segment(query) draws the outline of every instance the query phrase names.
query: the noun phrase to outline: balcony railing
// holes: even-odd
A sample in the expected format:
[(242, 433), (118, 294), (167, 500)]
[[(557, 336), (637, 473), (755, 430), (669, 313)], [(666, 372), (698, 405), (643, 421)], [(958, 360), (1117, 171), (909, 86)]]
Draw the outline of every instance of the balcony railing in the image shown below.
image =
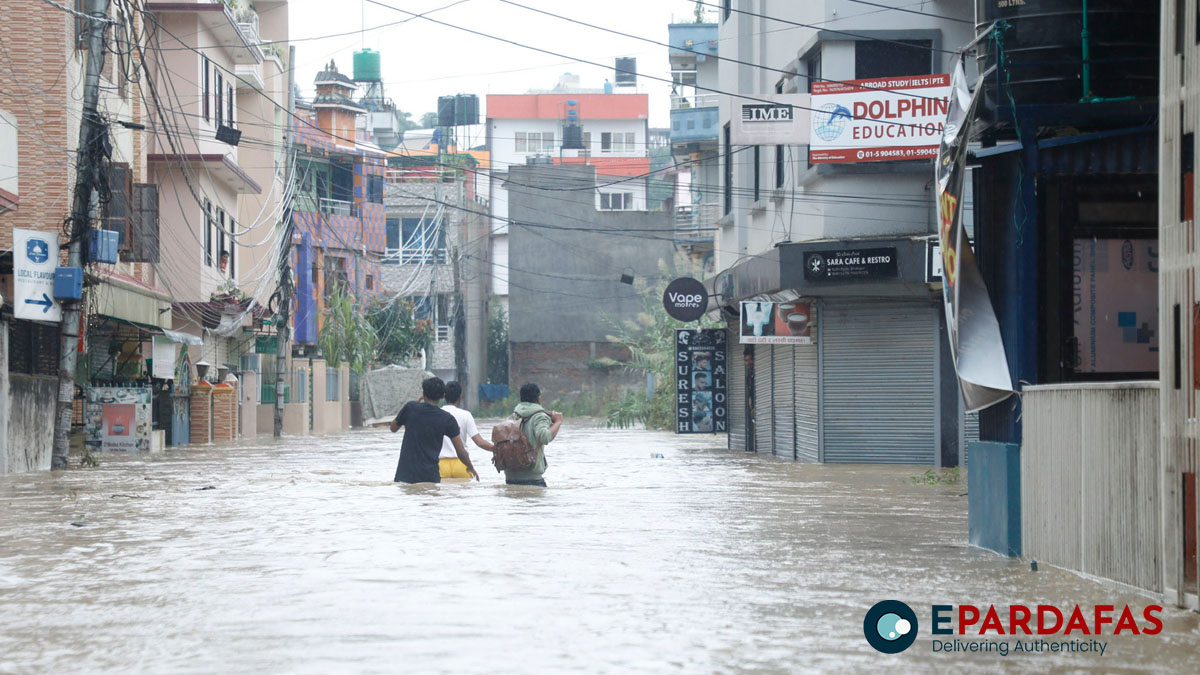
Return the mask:
[(444, 325), (438, 325), (436, 328), (436, 342), (449, 342), (452, 335), (452, 326)]
[(692, 96), (684, 95), (673, 95), (671, 98), (671, 110), (677, 110), (716, 107), (719, 105), (719, 95), (715, 94), (701, 94)]
[(448, 260), (446, 249), (410, 248), (395, 249), (390, 247), (385, 253), (383, 264), (397, 265), (424, 264), (446, 264)]
[(704, 243), (712, 241), (715, 227), (720, 214), (718, 204), (696, 204), (676, 207), (675, 216), (675, 240), (680, 243)]
[(385, 180), (390, 183), (437, 182), (452, 182), (460, 176), (459, 170), (440, 167), (392, 167), (385, 170)]
[(328, 215), (345, 215), (347, 216), (356, 215), (356, 208), (354, 203), (350, 201), (332, 199), (328, 198), (320, 198), (319, 203), (320, 211)]
[(247, 8), (238, 11), (236, 17), (236, 23), (239, 30), (242, 34), (253, 52), (257, 52), (260, 59), (263, 57), (264, 53), (260, 43), (262, 42), (259, 25), (259, 16), (254, 10)]

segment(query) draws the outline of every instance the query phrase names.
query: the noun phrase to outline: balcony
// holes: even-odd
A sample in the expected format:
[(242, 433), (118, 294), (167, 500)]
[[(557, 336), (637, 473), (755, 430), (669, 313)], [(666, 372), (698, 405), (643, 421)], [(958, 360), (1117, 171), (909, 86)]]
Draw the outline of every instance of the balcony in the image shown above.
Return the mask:
[(352, 216), (357, 215), (355, 203), (349, 201), (326, 198), (319, 198), (319, 208), (320, 212), (330, 216), (335, 215)]
[(701, 95), (693, 97), (672, 97), (671, 124), (671, 141), (673, 145), (681, 143), (698, 143), (707, 142), (716, 143), (718, 138), (719, 120), (718, 100), (716, 95)]
[(670, 48), (669, 56), (673, 65), (703, 60), (710, 55), (716, 55), (718, 51), (718, 25), (709, 23), (689, 23), (685, 24), (671, 24), (668, 29)]
[(696, 204), (676, 207), (674, 225), (674, 239), (677, 244), (691, 246), (707, 244), (712, 244), (717, 220), (720, 214), (718, 204)]

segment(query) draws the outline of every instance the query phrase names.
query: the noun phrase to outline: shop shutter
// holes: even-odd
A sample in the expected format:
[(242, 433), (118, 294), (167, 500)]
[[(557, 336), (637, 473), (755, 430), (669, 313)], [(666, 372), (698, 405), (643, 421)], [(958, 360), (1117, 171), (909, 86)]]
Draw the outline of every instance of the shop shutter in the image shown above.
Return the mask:
[(963, 429), (963, 443), (961, 449), (959, 462), (962, 468), (966, 468), (968, 464), (968, 458), (969, 444), (979, 440), (979, 412), (974, 413), (964, 413), (962, 429)]
[(795, 402), (794, 385), (795, 381), (794, 358), (795, 345), (776, 345), (772, 347), (773, 355), (773, 379), (772, 406), (774, 425), (774, 454), (795, 459)]
[(746, 450), (745, 397), (745, 368), (742, 353), (743, 346), (738, 343), (738, 327), (734, 326), (727, 333), (727, 361), (728, 365), (727, 396), (728, 448), (736, 450)]
[(823, 372), (821, 410), (823, 421), (824, 461), (933, 465), (936, 443), (935, 416), (937, 386), (935, 366), (937, 355), (937, 323), (932, 304), (905, 302), (848, 302), (823, 304), (820, 320), (820, 343)]
[(766, 454), (774, 454), (773, 421), (773, 402), (772, 398), (773, 380), (772, 374), (773, 368), (773, 347), (769, 345), (755, 345), (755, 395), (754, 399), (755, 413), (755, 430), (756, 452)]
[(818, 355), (817, 345), (796, 345), (794, 349), (794, 406), (796, 434), (796, 459), (805, 462), (817, 462), (819, 458)]

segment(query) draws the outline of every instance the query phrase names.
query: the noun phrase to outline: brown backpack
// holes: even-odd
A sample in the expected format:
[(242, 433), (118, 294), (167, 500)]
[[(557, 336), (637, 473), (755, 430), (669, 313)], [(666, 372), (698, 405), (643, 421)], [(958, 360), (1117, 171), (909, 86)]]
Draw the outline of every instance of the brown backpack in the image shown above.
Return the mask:
[(537, 462), (537, 449), (529, 441), (522, 429), (523, 423), (536, 414), (549, 414), (544, 411), (538, 411), (530, 415), (522, 417), (514, 413), (503, 421), (492, 428), (492, 442), (494, 446), (492, 461), (498, 472), (510, 470), (523, 470), (532, 468)]

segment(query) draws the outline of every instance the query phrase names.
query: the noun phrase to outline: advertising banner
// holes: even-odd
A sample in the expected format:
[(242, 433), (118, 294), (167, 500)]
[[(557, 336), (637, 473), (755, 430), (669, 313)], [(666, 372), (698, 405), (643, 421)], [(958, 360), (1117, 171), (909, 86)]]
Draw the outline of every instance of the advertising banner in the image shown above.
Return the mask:
[(1158, 242), (1153, 239), (1100, 239), (1088, 237), (1074, 240), (1073, 288), (1075, 337), (1079, 348), (1073, 370), (1077, 373), (1136, 372), (1157, 373), (1159, 366), (1158, 315)]
[(151, 389), (147, 387), (88, 387), (84, 417), (85, 445), (92, 451), (149, 451), (151, 447)]
[(176, 343), (167, 337), (154, 336), (152, 344), (153, 377), (160, 379), (175, 379)]
[(984, 282), (976, 263), (961, 217), (966, 157), (972, 118), (979, 94), (971, 96), (961, 61), (955, 66), (951, 100), (936, 164), (936, 176), (939, 222), (939, 242), (942, 259), (943, 297), (950, 346), (966, 410), (973, 412), (1002, 401), (1013, 393), (1013, 387), (998, 323)]
[(727, 431), (727, 355), (726, 334), (724, 329), (677, 329), (675, 346), (676, 410), (676, 433), (721, 433)]
[(13, 263), (14, 285), (13, 310), (15, 318), (48, 322), (61, 322), (61, 304), (54, 297), (54, 281), (55, 271), (59, 264), (59, 241), (57, 233), (47, 233), (34, 230), (13, 228)]
[(810, 121), (812, 98), (810, 94), (771, 94), (757, 95), (753, 98), (728, 97), (731, 107), (729, 116), (731, 144), (743, 146), (756, 145), (807, 145), (810, 141)]
[(866, 79), (843, 82), (813, 82), (810, 151), (809, 162), (821, 163), (910, 160), (936, 158), (946, 119), (950, 89), (950, 75), (941, 74), (893, 78)]
[(812, 329), (814, 324), (811, 304), (801, 302), (788, 302), (780, 303), (743, 301), (741, 305), (741, 315), (740, 344), (813, 344)]

